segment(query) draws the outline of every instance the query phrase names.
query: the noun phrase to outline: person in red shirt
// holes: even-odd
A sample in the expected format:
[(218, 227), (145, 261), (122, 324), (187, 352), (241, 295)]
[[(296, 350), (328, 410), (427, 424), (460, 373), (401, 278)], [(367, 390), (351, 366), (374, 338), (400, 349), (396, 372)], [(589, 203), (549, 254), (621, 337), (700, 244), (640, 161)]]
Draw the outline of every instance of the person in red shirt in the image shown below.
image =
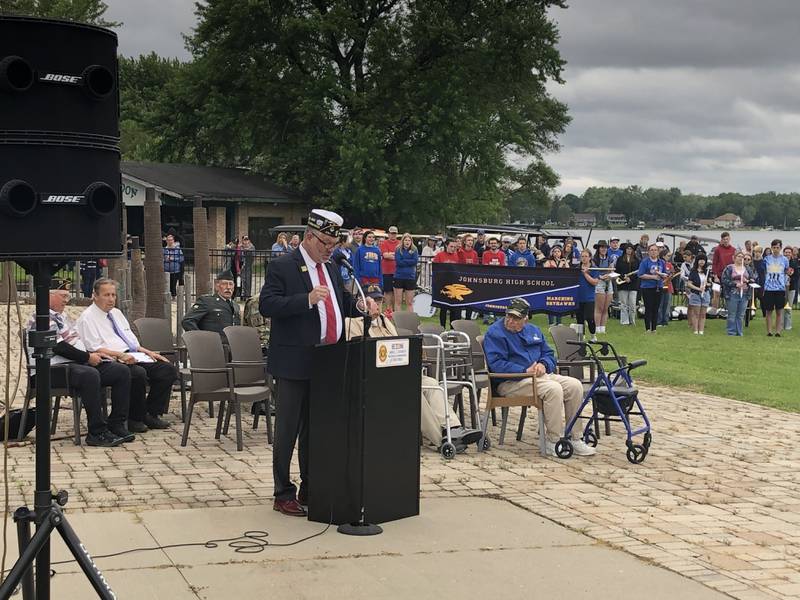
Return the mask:
[[(458, 247), (456, 239), (448, 239), (445, 244), (444, 250), (436, 254), (433, 258), (433, 263), (439, 263), (460, 264), (461, 262), (458, 251)], [(449, 311), (451, 327), (452, 329), (452, 322), (461, 318), (461, 311), (456, 308), (447, 309), (443, 307), (439, 309), (439, 320), (442, 327), (446, 327), (447, 315)]]
[[(723, 232), (721, 235), (720, 244), (714, 249), (712, 257), (712, 272), (716, 283), (721, 283), (722, 274), (724, 270), (728, 265), (733, 264), (736, 250), (730, 243), (730, 232)], [(720, 298), (720, 289), (717, 288), (713, 293), (711, 305), (718, 310)]]
[[(474, 247), (475, 240), (472, 234), (466, 234), (462, 239), (462, 247), (458, 249), (459, 259), (462, 264), (480, 264), (480, 258)], [(469, 320), (473, 318), (473, 311), (469, 308), (467, 308), (465, 318)]]
[(482, 264), (487, 265), (506, 266), (506, 253), (499, 249), (499, 241), (497, 237), (490, 237), (487, 242), (488, 246), (484, 251), (482, 257)]
[(463, 246), (458, 252), (461, 264), (481, 264), (477, 252), (474, 248), (474, 237), (470, 234), (466, 234), (463, 239)]
[(379, 248), (382, 255), (381, 268), (383, 276), (383, 285), (384, 299), (388, 306), (393, 306), (393, 294), (394, 284), (393, 280), (396, 269), (395, 253), (400, 243), (400, 239), (397, 239), (398, 229), (396, 226), (390, 226), (388, 230), (388, 235), (387, 239), (381, 242)]

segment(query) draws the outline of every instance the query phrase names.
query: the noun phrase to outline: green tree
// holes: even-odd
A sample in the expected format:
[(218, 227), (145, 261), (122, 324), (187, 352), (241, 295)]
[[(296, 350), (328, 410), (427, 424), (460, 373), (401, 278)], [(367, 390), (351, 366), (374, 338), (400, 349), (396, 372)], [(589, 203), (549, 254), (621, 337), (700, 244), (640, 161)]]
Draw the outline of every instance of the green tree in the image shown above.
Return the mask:
[[(234, 0), (211, 0), (198, 6), (199, 24), (189, 43), (195, 59), (165, 91), (158, 113), (164, 128), (155, 153), (158, 158), (230, 166), (249, 166), (319, 202), (343, 211), (351, 222), (397, 222), (407, 227), (436, 227), (453, 220), (476, 220), (502, 215), (520, 194), (552, 186), (555, 179), (542, 162), (544, 153), (558, 149), (556, 137), (568, 122), (566, 107), (547, 93), (547, 82), (561, 82), (562, 60), (557, 48), (558, 32), (548, 10), (565, 6), (564, 1), (509, 2), (505, 0), (363, 0), (299, 0), (292, 2), (238, 2)], [(509, 165), (510, 156), (534, 166), (519, 170)]]
[(158, 122), (160, 118), (156, 116), (156, 108), (164, 87), (177, 76), (184, 65), (176, 59), (161, 58), (153, 52), (147, 55), (142, 55), (137, 58), (119, 57), (120, 99), (120, 121), (121, 147), (123, 158), (130, 160), (143, 160), (152, 156), (154, 147), (158, 140)]
[(0, 14), (5, 14), (55, 18), (96, 25), (111, 28), (118, 27), (123, 23), (105, 20), (104, 16), (108, 8), (106, 2), (99, 0), (0, 0)]

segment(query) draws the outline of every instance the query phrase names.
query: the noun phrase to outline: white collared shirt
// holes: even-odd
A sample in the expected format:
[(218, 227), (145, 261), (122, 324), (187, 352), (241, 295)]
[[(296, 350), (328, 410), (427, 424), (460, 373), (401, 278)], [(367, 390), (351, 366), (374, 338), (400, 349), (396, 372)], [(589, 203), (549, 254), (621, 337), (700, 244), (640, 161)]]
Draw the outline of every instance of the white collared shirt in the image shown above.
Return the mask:
[[(334, 287), (330, 277), (330, 274), (323, 263), (322, 268), (325, 278), (325, 282), (320, 282), (317, 270), (317, 263), (309, 255), (301, 243), (299, 248), (309, 274), (313, 288), (319, 285), (325, 285), (331, 293), (336, 320), (337, 339), (341, 336), (343, 325), (343, 321), (336, 296)], [(325, 302), (321, 300), (317, 304), (320, 321), (320, 341), (324, 341), (326, 336), (327, 320), (327, 316), (325, 306)]]
[[(110, 313), (106, 313), (93, 303), (81, 315), (76, 324), (78, 332), (87, 350), (91, 352), (101, 348), (106, 348), (113, 351), (124, 352), (131, 350), (138, 350), (139, 343), (123, 313), (118, 308), (112, 308)], [(108, 318), (108, 314), (111, 314), (118, 328), (132, 341), (136, 342), (137, 348), (129, 349), (127, 343), (117, 334)]]

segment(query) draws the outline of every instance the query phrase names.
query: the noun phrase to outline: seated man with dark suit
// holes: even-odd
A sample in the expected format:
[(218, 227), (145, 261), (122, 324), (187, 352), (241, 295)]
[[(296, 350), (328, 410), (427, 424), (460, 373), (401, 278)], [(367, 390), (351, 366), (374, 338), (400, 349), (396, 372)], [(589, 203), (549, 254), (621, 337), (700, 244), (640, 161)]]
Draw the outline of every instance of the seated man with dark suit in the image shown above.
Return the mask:
[[(273, 451), (274, 509), (290, 516), (306, 517), (308, 481), (308, 423), (310, 384), (314, 366), (312, 362), (314, 347), (319, 344), (334, 344), (344, 341), (344, 318), (358, 316), (362, 311), (377, 316), (378, 308), (373, 299), (367, 297), (367, 306), (361, 306), (345, 288), (338, 267), (329, 263), (343, 220), (340, 216), (329, 211), (312, 210), (300, 247), (269, 262), (265, 282), (260, 294), (259, 309), (263, 316), (272, 318), (267, 369), (277, 380), (277, 403)], [(301, 481), (299, 493), (290, 478), (290, 464), (297, 438)]]

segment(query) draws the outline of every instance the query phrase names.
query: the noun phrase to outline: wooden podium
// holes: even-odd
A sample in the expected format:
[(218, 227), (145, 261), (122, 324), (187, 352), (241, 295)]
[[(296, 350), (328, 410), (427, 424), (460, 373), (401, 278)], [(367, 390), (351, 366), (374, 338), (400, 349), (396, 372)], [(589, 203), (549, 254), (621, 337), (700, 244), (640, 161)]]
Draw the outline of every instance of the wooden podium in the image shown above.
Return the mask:
[(317, 346), (313, 362), (315, 366), (311, 387), (309, 426), (309, 520), (325, 523), (343, 524), (363, 521), (376, 524), (419, 514), (421, 358), (422, 336), (358, 339), (345, 343)]

